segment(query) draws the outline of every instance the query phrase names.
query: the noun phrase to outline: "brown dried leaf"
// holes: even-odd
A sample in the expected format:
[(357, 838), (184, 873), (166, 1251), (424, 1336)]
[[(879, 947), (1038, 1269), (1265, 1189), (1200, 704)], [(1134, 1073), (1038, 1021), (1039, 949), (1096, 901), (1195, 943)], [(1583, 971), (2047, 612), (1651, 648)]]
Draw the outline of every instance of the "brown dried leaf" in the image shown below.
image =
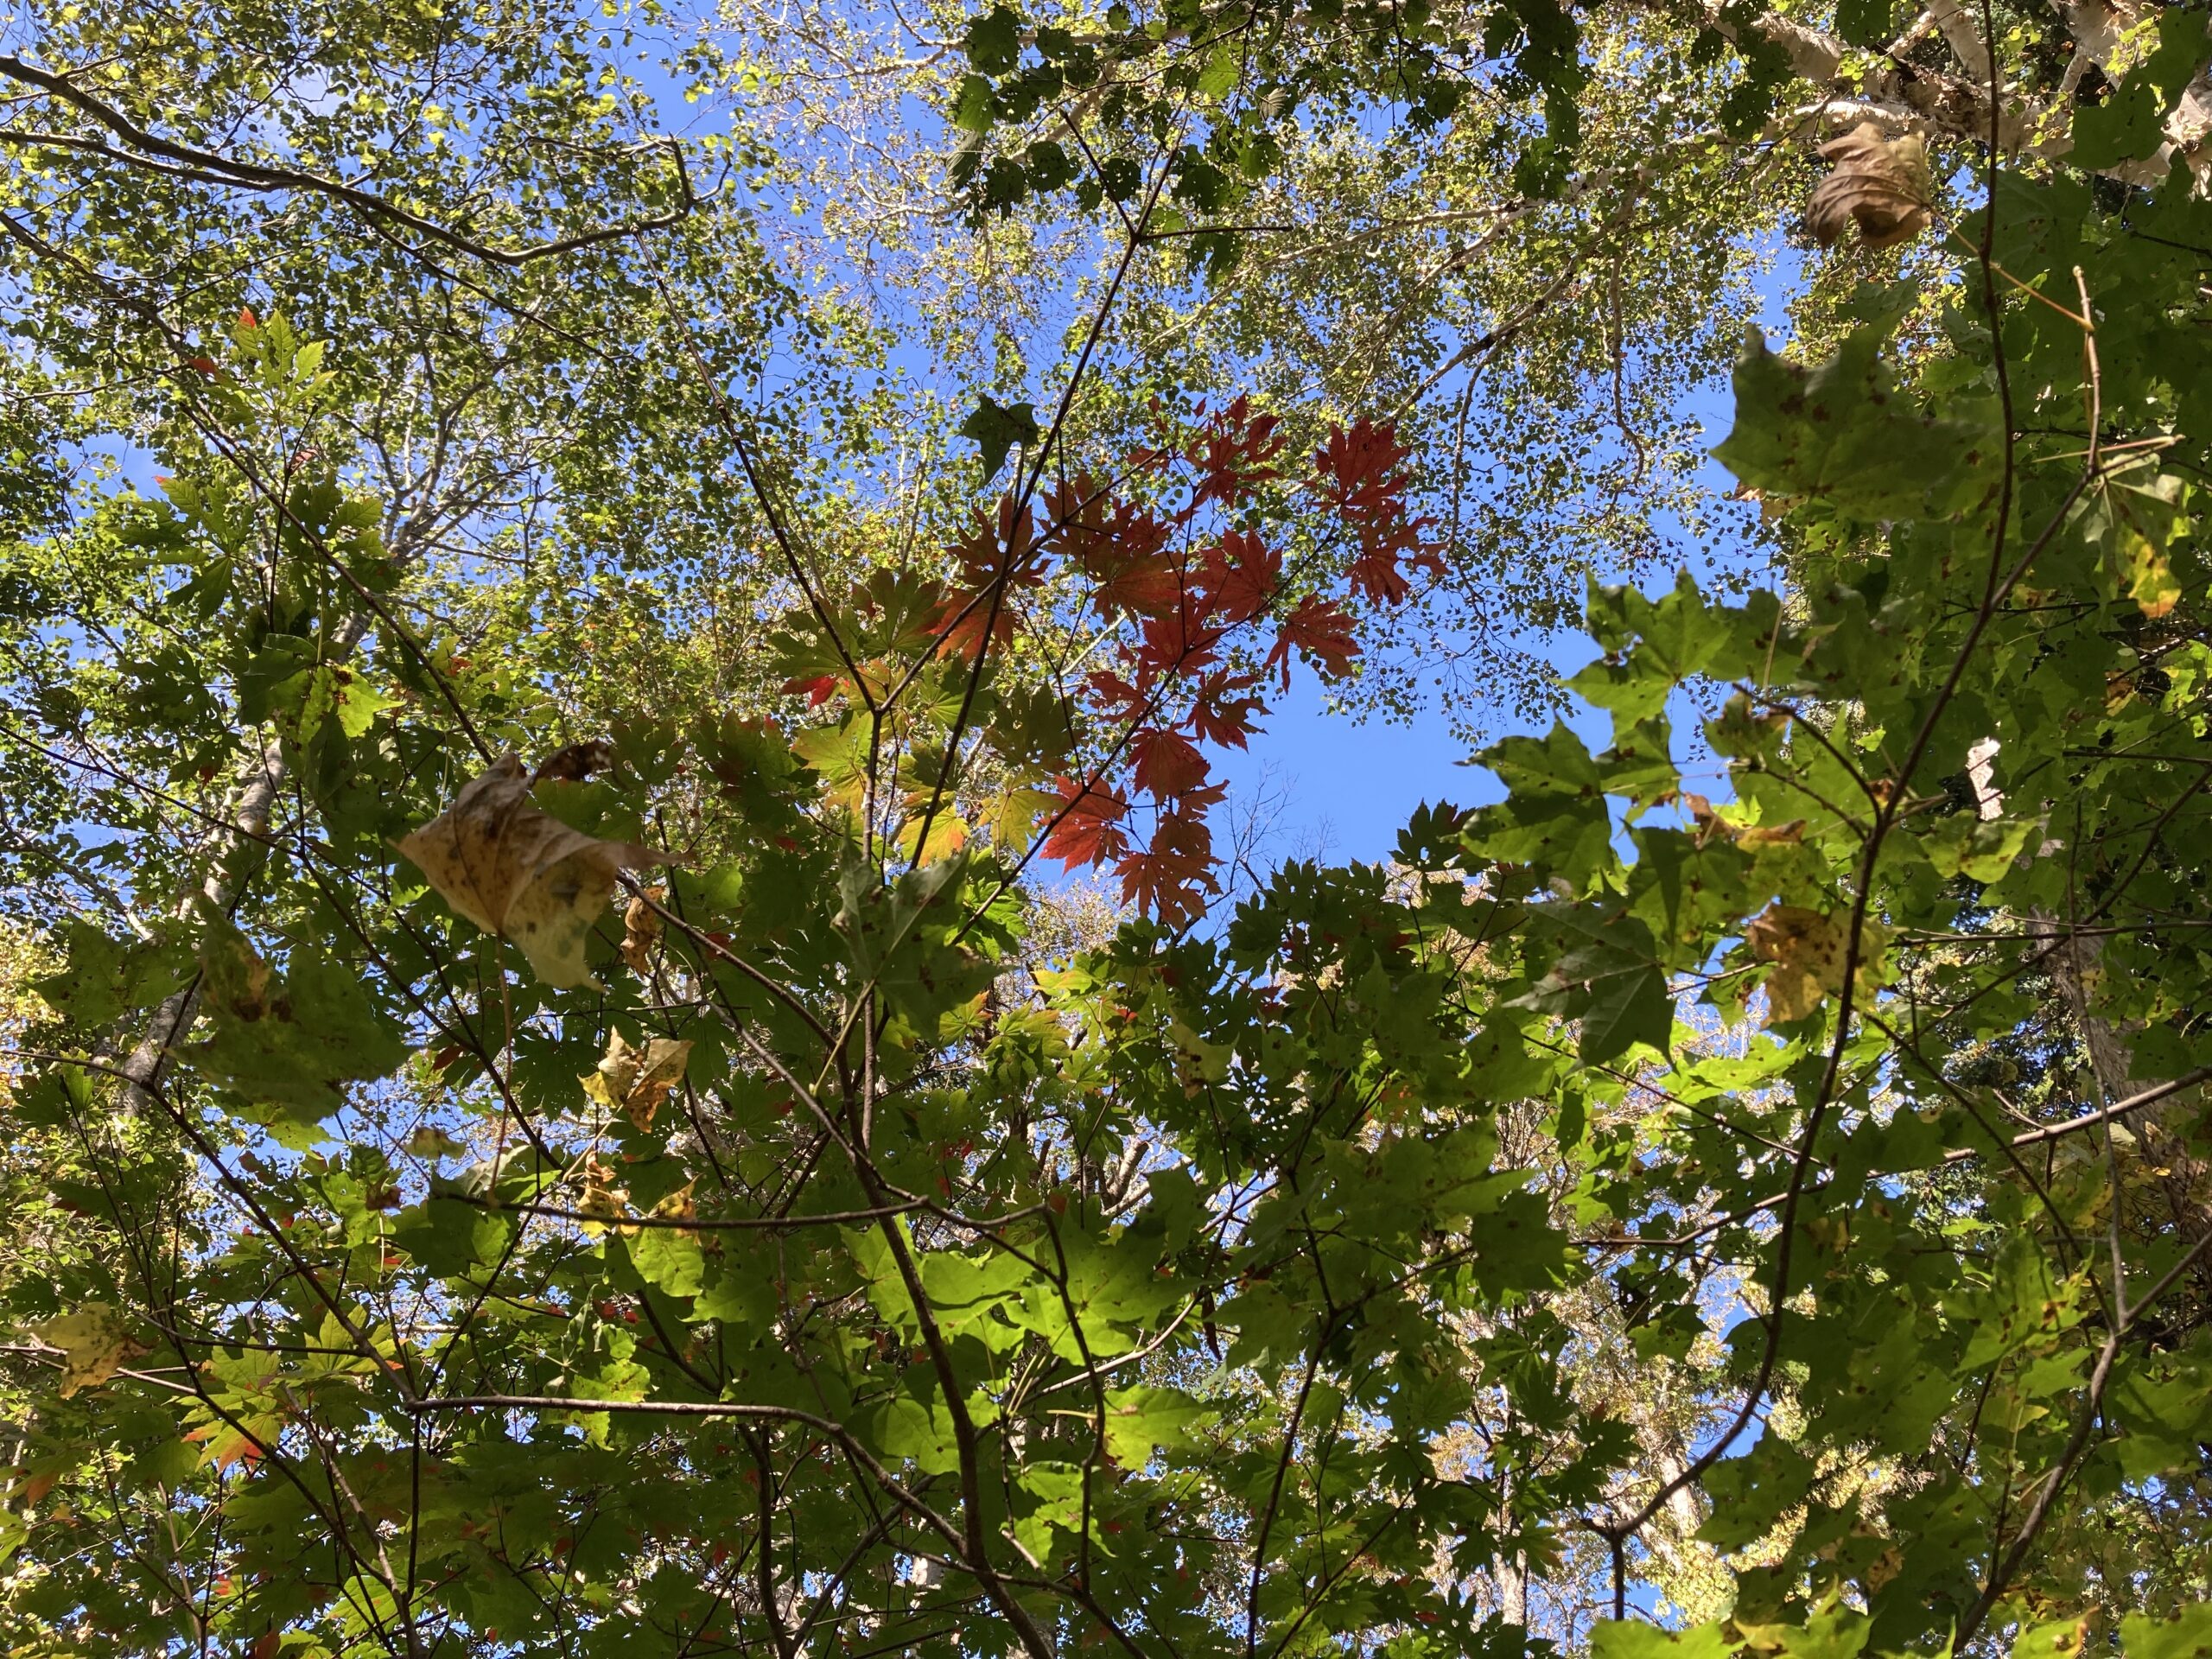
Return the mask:
[(663, 931), (663, 923), (653, 904), (664, 896), (663, 890), (655, 889), (632, 896), (625, 912), (625, 936), (620, 947), (621, 957), (632, 970), (642, 977), (651, 977), (651, 950)]
[(1778, 825), (1751, 825), (1742, 827), (1736, 835), (1737, 844), (1749, 850), (1755, 851), (1765, 848), (1802, 844), (1808, 821), (1802, 818)]
[(1856, 222), (1863, 245), (1872, 249), (1889, 248), (1910, 239), (1931, 223), (1929, 206), (1933, 190), (1924, 140), (1910, 132), (1891, 139), (1876, 123), (1866, 122), (1821, 148), (1820, 156), (1834, 165), (1834, 171), (1815, 188), (1806, 207), (1806, 229), (1823, 245), (1833, 245)]
[(594, 924), (604, 915), (617, 870), (671, 861), (667, 855), (632, 843), (604, 841), (569, 828), (531, 804), (531, 779), (517, 757), (509, 753), (466, 786), (446, 812), (397, 843), (397, 850), (420, 867), (441, 896), (462, 917), (520, 947), (539, 980), (556, 988), (598, 985), (585, 963), (585, 944)]

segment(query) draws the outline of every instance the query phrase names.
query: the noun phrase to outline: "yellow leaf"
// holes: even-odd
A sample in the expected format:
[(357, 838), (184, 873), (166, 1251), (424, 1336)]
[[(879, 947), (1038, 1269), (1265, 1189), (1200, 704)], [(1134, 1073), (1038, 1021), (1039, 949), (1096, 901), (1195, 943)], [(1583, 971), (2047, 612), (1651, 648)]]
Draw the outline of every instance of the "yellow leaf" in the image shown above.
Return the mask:
[(902, 855), (918, 864), (948, 857), (960, 851), (969, 838), (969, 827), (964, 821), (942, 810), (931, 819), (927, 820), (929, 840), (925, 851), (917, 846), (925, 821), (919, 815), (908, 820), (892, 842)]
[[(655, 1204), (647, 1213), (650, 1217), (667, 1220), (690, 1220), (696, 1215), (693, 1195), (696, 1184), (695, 1180), (671, 1192)], [(634, 1225), (619, 1226), (616, 1230), (626, 1236), (635, 1236), (640, 1230)]]
[(1058, 792), (1033, 787), (1011, 787), (988, 804), (983, 821), (995, 845), (1010, 850), (1027, 846), (1039, 817), (1065, 804)]
[[(1786, 1022), (1806, 1017), (1818, 1007), (1824, 995), (1839, 995), (1843, 988), (1848, 942), (1847, 927), (1831, 916), (1806, 908), (1775, 904), (1748, 925), (1745, 937), (1757, 958), (1774, 964), (1766, 983), (1772, 1021)], [(1883, 930), (1869, 920), (1861, 923), (1859, 976), (1862, 983), (1873, 982), (1886, 938)]]
[(2155, 620), (2171, 613), (2182, 594), (2182, 587), (2161, 547), (2155, 541), (2132, 524), (2121, 524), (2118, 539), (2118, 547), (2127, 578), (2129, 595), (2136, 601), (2145, 616)]
[(485, 930), (518, 945), (539, 979), (552, 987), (598, 986), (585, 961), (585, 944), (594, 924), (604, 916), (617, 870), (671, 861), (667, 855), (632, 843), (605, 841), (571, 829), (531, 804), (531, 778), (518, 757), (509, 753), (466, 786), (446, 812), (397, 843), (397, 849), (423, 870), (435, 889), (457, 912)]
[(66, 1361), (60, 1393), (62, 1398), (72, 1397), (84, 1389), (105, 1383), (113, 1376), (125, 1360), (145, 1351), (130, 1338), (121, 1314), (109, 1304), (89, 1303), (73, 1312), (28, 1327), (46, 1346), (61, 1351)]
[(613, 1186), (615, 1170), (594, 1155), (587, 1159), (577, 1178), (582, 1189), (577, 1209), (585, 1215), (596, 1219), (583, 1223), (583, 1231), (596, 1237), (605, 1230), (601, 1222), (617, 1222), (628, 1214), (628, 1194), (626, 1189)]
[(607, 1052), (595, 1071), (581, 1078), (587, 1095), (611, 1112), (621, 1112), (641, 1134), (649, 1130), (659, 1103), (683, 1081), (692, 1045), (690, 1040), (653, 1036), (642, 1049), (632, 1046), (618, 1029), (611, 1033)]

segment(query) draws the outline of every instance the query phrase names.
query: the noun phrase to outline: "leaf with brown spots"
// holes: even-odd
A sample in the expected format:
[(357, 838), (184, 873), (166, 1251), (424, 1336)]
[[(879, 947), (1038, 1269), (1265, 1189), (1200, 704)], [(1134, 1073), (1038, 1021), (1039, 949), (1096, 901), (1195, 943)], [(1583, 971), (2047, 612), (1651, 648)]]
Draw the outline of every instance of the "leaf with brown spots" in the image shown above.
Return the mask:
[(618, 1029), (611, 1033), (607, 1052), (596, 1070), (582, 1079), (587, 1095), (610, 1110), (621, 1112), (640, 1133), (649, 1130), (659, 1103), (682, 1082), (692, 1046), (690, 1040), (652, 1037), (643, 1048), (632, 1046)]
[(131, 1336), (119, 1312), (107, 1304), (92, 1301), (71, 1313), (26, 1327), (48, 1347), (60, 1351), (65, 1359), (60, 1394), (65, 1399), (111, 1380), (127, 1359), (146, 1351)]
[(466, 919), (518, 945), (541, 982), (558, 988), (598, 985), (586, 963), (585, 944), (593, 927), (604, 915), (618, 870), (673, 861), (664, 853), (630, 842), (605, 841), (570, 828), (531, 804), (530, 777), (517, 757), (509, 753), (466, 786), (446, 812), (397, 843), (397, 849), (422, 869), (441, 896)]

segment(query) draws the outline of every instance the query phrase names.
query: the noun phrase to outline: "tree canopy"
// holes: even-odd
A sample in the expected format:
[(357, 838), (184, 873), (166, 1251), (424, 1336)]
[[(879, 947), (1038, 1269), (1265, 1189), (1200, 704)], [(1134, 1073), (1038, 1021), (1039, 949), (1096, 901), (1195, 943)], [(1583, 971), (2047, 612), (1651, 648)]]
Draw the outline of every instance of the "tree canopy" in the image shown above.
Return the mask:
[[(22, 10), (0, 60), (8, 361), (0, 370), (0, 1637), (20, 1655), (965, 1655), (1813, 1659), (2212, 1650), (2212, 793), (2210, 29), (2201, 10), (2142, 5), (1357, 3), (665, 9), (230, 4), (189, 13), (84, 2)], [(1378, 863), (1257, 859), (1224, 774), (1303, 676), (1347, 708), (1481, 735)]]

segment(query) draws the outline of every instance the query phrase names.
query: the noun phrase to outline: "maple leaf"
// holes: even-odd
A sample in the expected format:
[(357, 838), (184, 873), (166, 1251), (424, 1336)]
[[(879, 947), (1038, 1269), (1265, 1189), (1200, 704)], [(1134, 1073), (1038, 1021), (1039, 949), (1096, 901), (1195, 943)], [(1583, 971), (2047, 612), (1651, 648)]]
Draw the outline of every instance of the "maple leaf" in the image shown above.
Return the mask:
[(1185, 447), (1185, 457), (1202, 474), (1192, 503), (1194, 508), (1212, 500), (1229, 502), (1255, 485), (1280, 475), (1272, 463), (1286, 441), (1274, 435), (1279, 422), (1273, 415), (1251, 416), (1249, 397), (1241, 396), (1208, 420), (1198, 436)]
[(610, 1111), (621, 1113), (641, 1134), (649, 1130), (659, 1103), (683, 1081), (692, 1046), (690, 1040), (654, 1036), (640, 1049), (631, 1045), (618, 1028), (611, 1031), (607, 1052), (595, 1070), (580, 1078), (587, 1095)]
[(1205, 551), (1206, 600), (1219, 625), (1236, 626), (1259, 617), (1270, 606), (1281, 582), (1282, 561), (1281, 552), (1266, 545), (1257, 535), (1247, 531), (1230, 531)]
[(1308, 595), (1285, 618), (1263, 668), (1280, 671), (1282, 688), (1289, 685), (1289, 655), (1294, 646), (1310, 661), (1315, 661), (1330, 677), (1338, 677), (1347, 673), (1360, 648), (1354, 636), (1352, 619), (1333, 601)]
[(1057, 524), (1057, 542), (1066, 557), (1097, 584), (1091, 597), (1101, 612), (1148, 615), (1171, 609), (1179, 602), (1184, 586), (1183, 574), (1164, 551), (1173, 528), (1147, 506), (1131, 502), (1111, 502), (1088, 475), (1080, 475), (1071, 484), (1049, 494), (1046, 508)]
[(1392, 606), (1405, 599), (1411, 587), (1400, 565), (1405, 559), (1433, 579), (1444, 574), (1440, 556), (1421, 539), (1430, 521), (1410, 514), (1405, 500), (1412, 482), (1402, 466), (1412, 453), (1398, 442), (1394, 426), (1362, 420), (1347, 428), (1336, 428), (1315, 457), (1316, 484), (1353, 534), (1359, 548), (1347, 571), (1356, 597)]
[(1224, 798), (1226, 786), (1216, 785), (1192, 792), (1178, 809), (1162, 815), (1145, 850), (1124, 855), (1116, 865), (1125, 902), (1132, 903), (1172, 926), (1196, 920), (1205, 911), (1205, 895), (1220, 891), (1213, 874), (1211, 832), (1204, 817), (1205, 808)]
[(122, 1316), (111, 1305), (91, 1301), (69, 1313), (26, 1327), (47, 1346), (61, 1351), (65, 1365), (58, 1393), (65, 1399), (110, 1380), (128, 1359), (148, 1351), (132, 1338)]
[(1095, 709), (1120, 721), (1133, 721), (1149, 706), (1150, 692), (1142, 685), (1135, 683), (1109, 670), (1098, 670), (1086, 677), (1085, 684), (1091, 692)]
[[(1781, 1023), (1804, 1018), (1818, 1007), (1824, 995), (1840, 995), (1844, 988), (1848, 940), (1847, 927), (1836, 918), (1817, 911), (1774, 903), (1746, 925), (1744, 937), (1757, 959), (1774, 964), (1766, 983), (1771, 1020)], [(1861, 920), (1858, 976), (1862, 986), (1878, 982), (1880, 957), (1886, 944), (1886, 931), (1872, 921)]]
[(1042, 855), (1060, 861), (1065, 868), (1095, 866), (1121, 856), (1130, 845), (1126, 833), (1116, 826), (1128, 811), (1128, 803), (1102, 788), (1096, 779), (1084, 785), (1063, 776), (1055, 779), (1061, 802), (1041, 849)]
[(925, 632), (944, 641), (953, 654), (978, 658), (991, 643), (1007, 644), (1015, 633), (1014, 590), (1038, 586), (1045, 579), (1037, 557), (1039, 549), (1034, 518), (1026, 507), (1017, 512), (1012, 495), (1002, 497), (995, 522), (978, 514), (976, 528), (950, 549), (961, 566), (963, 583), (945, 594)]
[(1216, 653), (1222, 637), (1219, 630), (1205, 626), (1199, 614), (1198, 596), (1192, 594), (1172, 614), (1144, 620), (1135, 656), (1140, 667), (1150, 675), (1192, 672), (1203, 667)]
[(1186, 721), (1193, 734), (1201, 741), (1242, 748), (1246, 747), (1254, 728), (1251, 715), (1265, 709), (1263, 699), (1255, 696), (1238, 696), (1258, 684), (1257, 676), (1216, 671), (1203, 677)]
[(1160, 798), (1183, 795), (1203, 783), (1208, 774), (1208, 763), (1196, 746), (1180, 734), (1150, 726), (1135, 732), (1128, 745), (1134, 765), (1134, 779), (1137, 788)]
[(597, 985), (585, 962), (584, 943), (606, 909), (618, 869), (673, 862), (669, 855), (635, 844), (606, 841), (569, 828), (531, 804), (531, 779), (518, 757), (510, 753), (464, 787), (448, 810), (396, 843), (397, 849), (422, 869), (434, 888), (456, 912), (484, 930), (517, 944), (542, 982), (560, 988)]

